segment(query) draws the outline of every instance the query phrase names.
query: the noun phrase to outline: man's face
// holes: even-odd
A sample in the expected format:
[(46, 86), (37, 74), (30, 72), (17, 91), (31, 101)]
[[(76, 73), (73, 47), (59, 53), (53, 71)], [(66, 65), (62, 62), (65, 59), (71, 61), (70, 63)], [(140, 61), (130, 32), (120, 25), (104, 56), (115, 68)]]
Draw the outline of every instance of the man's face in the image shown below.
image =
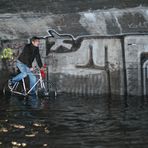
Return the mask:
[(40, 42), (37, 38), (36, 40), (32, 41), (32, 43), (35, 47), (39, 47)]

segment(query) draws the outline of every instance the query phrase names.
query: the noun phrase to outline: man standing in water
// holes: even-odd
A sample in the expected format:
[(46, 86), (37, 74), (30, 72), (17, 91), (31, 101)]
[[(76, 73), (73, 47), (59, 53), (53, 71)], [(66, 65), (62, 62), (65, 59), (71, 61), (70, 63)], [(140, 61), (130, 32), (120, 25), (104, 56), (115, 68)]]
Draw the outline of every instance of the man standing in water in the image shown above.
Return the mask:
[[(12, 87), (14, 83), (18, 81), (19, 81), (27, 76), (29, 76), (30, 88), (32, 88), (36, 82), (36, 76), (33, 74), (32, 69), (32, 64), (35, 58), (37, 62), (37, 63), (40, 68), (42, 68), (43, 65), (41, 59), (39, 51), (39, 45), (40, 41), (38, 37), (32, 37), (31, 40), (30, 44), (25, 45), (25, 46), (16, 63), (16, 65), (20, 71), (20, 73), (16, 76), (11, 79), (9, 83)], [(30, 93), (31, 94), (35, 94), (35, 86)]]

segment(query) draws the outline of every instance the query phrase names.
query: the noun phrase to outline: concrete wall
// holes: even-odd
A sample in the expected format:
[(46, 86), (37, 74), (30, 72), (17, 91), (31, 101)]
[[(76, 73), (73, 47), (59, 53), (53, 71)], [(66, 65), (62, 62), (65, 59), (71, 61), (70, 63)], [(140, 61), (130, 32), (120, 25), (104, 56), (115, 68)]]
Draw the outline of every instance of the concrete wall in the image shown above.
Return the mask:
[[(74, 92), (82, 94), (82, 93), (97, 94), (106, 94), (110, 91), (115, 94), (123, 94), (123, 76), (122, 51), (120, 39), (115, 38), (111, 39), (107, 38), (103, 39), (92, 39), (94, 38), (87, 39), (83, 38), (80, 48), (76, 51), (72, 52), (58, 53), (54, 52), (47, 55), (45, 62), (49, 67), (49, 71), (54, 74), (52, 75), (59, 74), (59, 77), (55, 80), (59, 82), (58, 83), (57, 87), (59, 91), (70, 92)], [(105, 69), (106, 64), (105, 61), (105, 49), (106, 45), (108, 49), (107, 57), (108, 56), (110, 75), (111, 90), (108, 90), (108, 81), (107, 72)], [(90, 50), (90, 45), (92, 46), (92, 50)]]
[[(59, 92), (64, 92), (80, 94), (106, 94), (110, 93), (117, 94), (124, 94), (123, 71), (123, 60), (121, 42), (119, 38), (99, 38), (89, 37), (81, 39), (81, 44), (77, 50), (73, 51), (74, 50), (69, 50), (65, 52), (60, 50), (59, 52), (58, 47), (65, 44), (61, 44), (61, 41), (57, 41), (57, 40), (61, 40), (60, 38), (56, 39), (56, 47), (57, 48), (51, 47), (49, 55), (47, 52), (47, 46), (46, 46), (50, 39), (41, 39), (40, 51), (42, 58), (43, 62), (48, 66), (49, 72), (49, 80), (52, 85), (51, 90), (55, 89)], [(18, 42), (18, 40), (14, 40), (12, 41), (5, 41), (2, 45), (6, 47), (8, 42), (10, 48), (14, 49), (15, 54), (18, 50), (20, 53), (25, 42), (24, 40)], [(11, 66), (16, 66), (11, 64), (9, 70), (12, 71)], [(105, 53), (105, 48), (107, 50)], [(109, 74), (108, 72), (109, 69)]]
[(73, 13), (85, 11), (89, 10), (106, 9), (115, 8), (122, 9), (135, 7), (142, 6), (148, 6), (148, 2), (145, 0), (103, 0), (84, 0), (86, 1), (80, 0), (75, 0), (77, 1), (69, 0), (38, 0), (32, 1), (34, 0), (28, 0), (26, 3), (26, 0), (12, 0), (14, 1), (8, 0), (1, 0), (0, 3), (0, 13), (9, 13), (28, 12), (32, 12), (36, 13), (39, 12), (43, 13), (56, 14)]
[(129, 36), (125, 38), (125, 57), (126, 65), (127, 83), (127, 90), (129, 95), (147, 95), (147, 92), (146, 92), (148, 88), (146, 86), (147, 81), (147, 77), (148, 77), (146, 72), (147, 70), (147, 66), (144, 64), (147, 62), (148, 56), (147, 58), (148, 48), (148, 35), (144, 35), (146, 36)]
[[(36, 0), (34, 3), (31, 1), (19, 1), (2, 0), (0, 7), (0, 32), (1, 52), (4, 47), (11, 47), (14, 51), (14, 53), (21, 52), (28, 39), (34, 35), (48, 37), (41, 40), (40, 52), (42, 56), (42, 60), (48, 65), (50, 82), (53, 84), (51, 89), (55, 89), (59, 92), (67, 92), (79, 94), (105, 94), (110, 93), (124, 95), (122, 94), (135, 95), (147, 95), (147, 48), (147, 39), (148, 21), (147, 2), (134, 0), (136, 1), (117, 0), (110, 2), (109, 0), (105, 1), (99, 0), (81, 2), (83, 1), (56, 1), (58, 0), (50, 1), (40, 1)], [(9, 71), (2, 71), (0, 78), (0, 89), (1, 89), (10, 72), (13, 71), (12, 65), (10, 63)], [(55, 29), (58, 34), (53, 32), (54, 37), (50, 37), (47, 31), (49, 29)]]
[(71, 34), (75, 37), (87, 35), (93, 35), (97, 36), (104, 35), (112, 35), (132, 33), (137, 33), (141, 32), (143, 33), (147, 32), (148, 28), (148, 18), (147, 7), (138, 7), (136, 8), (120, 9), (100, 10), (96, 10), (73, 13), (65, 14), (56, 14), (42, 13), (26, 12), (10, 13), (6, 13), (0, 14), (0, 38), (3, 39), (11, 39), (9, 40), (18, 39), (22, 39), (20, 38), (26, 39), (32, 36), (33, 35), (43, 36), (47, 35), (47, 34), (46, 30), (50, 29), (54, 29), (60, 33), (66, 33)]
[[(89, 36), (87, 37), (79, 37), (80, 42), (76, 42), (79, 46), (77, 45), (78, 48), (74, 48), (76, 50), (72, 50), (73, 45), (65, 43), (64, 41), (69, 39), (66, 36), (65, 40), (63, 37), (54, 38), (55, 44), (52, 46), (50, 46), (50, 53), (47, 52), (49, 47), (48, 45), (51, 40), (51, 37), (47, 37), (46, 39), (41, 39), (40, 50), (43, 62), (48, 66), (49, 74), (48, 72), (49, 82), (53, 85), (49, 88), (54, 91), (55, 89), (59, 92), (65, 92), (79, 94), (102, 94), (108, 94), (108, 93), (124, 95), (124, 94), (131, 95), (137, 95), (139, 96), (148, 94), (148, 84), (147, 80), (148, 75), (147, 72), (148, 46), (147, 42), (148, 38), (148, 35), (130, 35), (128, 36), (106, 37)], [(14, 49), (14, 53), (21, 52), (27, 40), (10, 40), (5, 41), (1, 41), (3, 47), (10, 47)], [(1, 83), (2, 85), (4, 80), (3, 78), (9, 74), (7, 70), (5, 74), (1, 73)], [(9, 70), (13, 70), (11, 66), (16, 66), (14, 65), (10, 65)], [(58, 50), (62, 48), (64, 50)]]

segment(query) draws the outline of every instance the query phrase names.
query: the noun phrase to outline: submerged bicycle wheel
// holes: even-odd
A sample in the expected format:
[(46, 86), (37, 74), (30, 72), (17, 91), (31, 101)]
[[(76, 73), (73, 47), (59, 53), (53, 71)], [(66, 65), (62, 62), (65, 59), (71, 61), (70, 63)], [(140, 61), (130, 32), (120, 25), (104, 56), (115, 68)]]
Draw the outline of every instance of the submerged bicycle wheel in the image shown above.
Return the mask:
[(39, 88), (37, 91), (37, 95), (40, 97), (44, 97), (48, 96), (48, 94), (44, 88)]

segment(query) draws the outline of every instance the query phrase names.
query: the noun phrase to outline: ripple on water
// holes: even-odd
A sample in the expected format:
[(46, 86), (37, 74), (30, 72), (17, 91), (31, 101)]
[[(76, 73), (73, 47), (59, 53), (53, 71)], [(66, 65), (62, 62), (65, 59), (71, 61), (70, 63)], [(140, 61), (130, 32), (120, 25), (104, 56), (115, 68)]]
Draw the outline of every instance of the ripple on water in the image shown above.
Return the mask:
[(0, 104), (0, 147), (10, 147), (14, 146), (19, 147), (27, 147), (27, 146), (32, 148), (49, 147), (60, 148), (58, 147), (67, 148), (103, 148), (110, 147), (116, 148), (129, 147), (140, 148), (148, 146), (148, 126), (148, 107), (147, 102), (137, 97), (131, 97), (127, 98), (119, 96), (113, 96), (109, 98), (105, 96), (86, 96), (77, 96), (62, 94), (57, 97), (56, 99), (52, 98), (48, 99), (38, 98), (31, 98), (26, 99), (17, 97), (12, 97), (8, 99), (3, 97)]

